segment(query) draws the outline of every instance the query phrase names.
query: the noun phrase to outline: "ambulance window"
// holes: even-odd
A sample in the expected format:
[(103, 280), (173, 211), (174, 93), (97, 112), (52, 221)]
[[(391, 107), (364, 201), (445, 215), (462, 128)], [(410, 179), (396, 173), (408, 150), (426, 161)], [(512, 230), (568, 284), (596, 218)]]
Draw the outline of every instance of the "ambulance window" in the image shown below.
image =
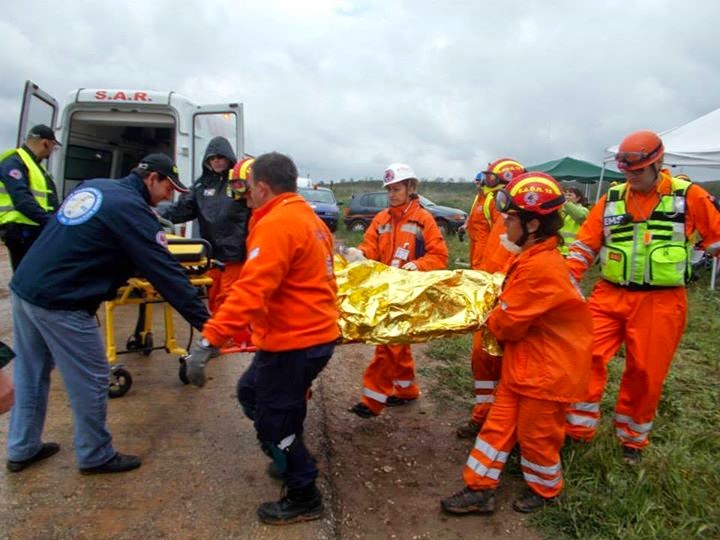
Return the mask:
[(236, 114), (225, 112), (210, 113), (196, 114), (194, 117), (194, 136), (193, 177), (198, 177), (202, 170), (202, 162), (206, 148), (211, 139), (218, 136), (223, 136), (229, 141), (232, 148), (236, 150), (238, 146), (236, 126), (237, 118)]
[(84, 180), (90, 178), (108, 178), (111, 176), (112, 156), (111, 151), (94, 149), (73, 145), (67, 147), (66, 158), (65, 178), (68, 180)]

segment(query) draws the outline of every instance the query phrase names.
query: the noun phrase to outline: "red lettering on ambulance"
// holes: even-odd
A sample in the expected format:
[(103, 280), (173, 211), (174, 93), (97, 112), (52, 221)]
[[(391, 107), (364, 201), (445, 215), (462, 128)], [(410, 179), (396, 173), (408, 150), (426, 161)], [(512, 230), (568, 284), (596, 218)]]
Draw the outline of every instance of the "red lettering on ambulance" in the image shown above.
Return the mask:
[(146, 92), (135, 92), (133, 97), (133, 101), (151, 101)]
[(114, 100), (127, 100), (127, 98), (125, 92), (121, 91), (117, 91), (111, 99)]
[(95, 93), (95, 99), (98, 100), (102, 100), (107, 99), (107, 92), (103, 90), (100, 90)]

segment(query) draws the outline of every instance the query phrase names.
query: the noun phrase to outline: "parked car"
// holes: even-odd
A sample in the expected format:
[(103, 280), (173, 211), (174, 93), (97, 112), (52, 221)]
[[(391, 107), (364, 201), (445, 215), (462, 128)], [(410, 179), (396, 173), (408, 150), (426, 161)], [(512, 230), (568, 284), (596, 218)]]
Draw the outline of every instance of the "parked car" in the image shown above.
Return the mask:
[(298, 193), (305, 198), (310, 205), (321, 220), (325, 222), (329, 228), (333, 233), (337, 228), (339, 217), (339, 206), (343, 203), (336, 201), (333, 191), (327, 188), (317, 187), (298, 187)]
[[(386, 191), (355, 194), (345, 211), (344, 222), (349, 231), (364, 232), (378, 212), (388, 207), (388, 198)], [(453, 233), (457, 231), (458, 227), (464, 223), (467, 217), (467, 213), (459, 209), (438, 205), (420, 194), (419, 197), (421, 206), (431, 213), (435, 219), (438, 226), (443, 234)]]

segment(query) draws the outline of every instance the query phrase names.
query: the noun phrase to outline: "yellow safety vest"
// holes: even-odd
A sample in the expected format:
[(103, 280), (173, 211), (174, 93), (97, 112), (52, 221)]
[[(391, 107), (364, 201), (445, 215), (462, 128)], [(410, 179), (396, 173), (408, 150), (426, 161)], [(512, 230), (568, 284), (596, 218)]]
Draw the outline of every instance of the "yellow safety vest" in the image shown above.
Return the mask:
[(602, 276), (608, 281), (622, 285), (653, 286), (667, 287), (684, 286), (691, 274), (690, 255), (691, 245), (687, 238), (685, 226), (686, 202), (686, 193), (691, 183), (675, 178), (671, 178), (671, 193), (661, 197), (658, 204), (645, 222), (626, 222), (627, 211), (624, 196), (628, 185), (622, 184), (608, 190), (604, 211), (604, 243), (600, 251), (600, 263)]
[[(33, 196), (41, 208), (46, 211), (50, 211), (54, 209), (49, 205), (48, 195), (51, 191), (48, 188), (45, 174), (47, 174), (46, 168), (35, 161), (25, 149), (21, 148), (17, 148), (5, 152), (0, 155), (0, 162), (11, 156), (13, 153), (17, 153), (25, 165), (29, 173), (29, 188)], [(4, 183), (0, 180), (0, 225), (5, 225), (11, 223), (34, 225), (39, 225), (20, 212), (14, 209), (13, 203)]]

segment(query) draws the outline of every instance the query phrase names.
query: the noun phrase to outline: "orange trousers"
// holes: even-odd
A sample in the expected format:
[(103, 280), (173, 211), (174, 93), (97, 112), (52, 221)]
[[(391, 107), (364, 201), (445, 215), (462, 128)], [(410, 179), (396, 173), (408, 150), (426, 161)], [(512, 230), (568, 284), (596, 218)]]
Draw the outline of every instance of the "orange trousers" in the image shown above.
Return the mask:
[(483, 331), (474, 333), (473, 342), (473, 346), (471, 356), (471, 365), (474, 382), (475, 402), (472, 413), (472, 420), (482, 426), (494, 401), (494, 393), (500, 379), (502, 364), (502, 357), (492, 356), (483, 350)]
[[(241, 262), (226, 262), (223, 270), (215, 268), (209, 270), (208, 275), (213, 281), (208, 292), (208, 308), (211, 314), (217, 313), (220, 307), (229, 295), (233, 285), (240, 275), (243, 265)], [(238, 345), (245, 343), (249, 344), (251, 340), (251, 333), (249, 327), (248, 329), (233, 337), (233, 342)]]
[(363, 394), (362, 401), (374, 414), (379, 414), (384, 408), (388, 397), (393, 396), (405, 399), (415, 399), (421, 394), (415, 382), (415, 364), (410, 345), (377, 345), (374, 357), (364, 374), (363, 381)]
[(624, 341), (626, 350), (625, 367), (620, 384), (618, 400), (615, 410), (615, 432), (624, 446), (640, 449), (649, 444), (649, 435), (662, 392), (663, 385), (686, 324), (687, 298), (685, 289), (681, 287), (648, 291), (631, 291), (600, 280), (589, 299), (588, 305), (592, 313), (594, 331), (593, 354), (589, 390), (583, 401), (571, 405), (567, 415), (566, 429), (569, 436), (581, 440), (591, 440), (595, 435), (600, 419), (600, 405), (607, 379), (607, 365)]
[(502, 470), (514, 445), (519, 442), (521, 453), (521, 466), (526, 483), (536, 493), (545, 498), (552, 498), (559, 494), (563, 486), (563, 481), (560, 452), (565, 436), (564, 422), (568, 404), (523, 396), (505, 388), (501, 382), (496, 391), (495, 401), (463, 469), (464, 482), (471, 490), (488, 490), (497, 488)]

